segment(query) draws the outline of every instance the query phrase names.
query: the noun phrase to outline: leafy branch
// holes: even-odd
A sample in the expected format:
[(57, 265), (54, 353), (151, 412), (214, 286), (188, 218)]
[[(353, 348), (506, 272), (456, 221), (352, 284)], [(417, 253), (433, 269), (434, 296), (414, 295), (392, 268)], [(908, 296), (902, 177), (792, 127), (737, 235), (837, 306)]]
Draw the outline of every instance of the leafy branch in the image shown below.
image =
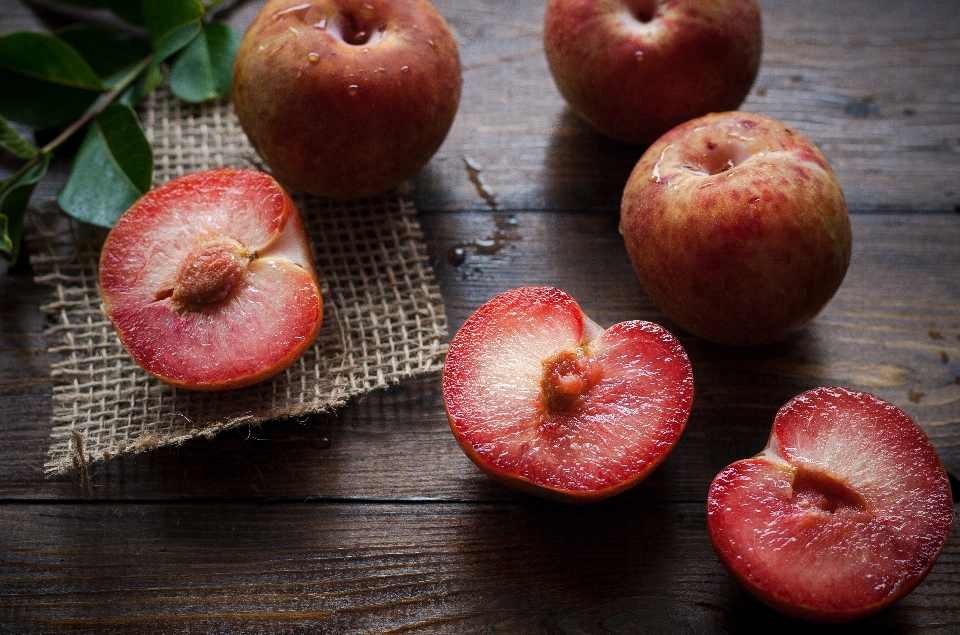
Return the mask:
[[(0, 37), (0, 144), (0, 148), (25, 161), (10, 177), (0, 182), (0, 251), (16, 262), (25, 213), (36, 184), (43, 178), (53, 155), (77, 134), (84, 134), (65, 185), (57, 198), (61, 210), (82, 221), (108, 227), (152, 184), (153, 155), (133, 108), (164, 80), (177, 97), (193, 104), (230, 93), (233, 61), (241, 36), (227, 24), (211, 19), (217, 4), (190, 0), (47, 0), (44, 5), (61, 4), (76, 14), (89, 9), (108, 10), (142, 38), (86, 23), (75, 24), (53, 35), (24, 31)], [(31, 129), (34, 139), (51, 139), (42, 145), (29, 142), (8, 121)]]

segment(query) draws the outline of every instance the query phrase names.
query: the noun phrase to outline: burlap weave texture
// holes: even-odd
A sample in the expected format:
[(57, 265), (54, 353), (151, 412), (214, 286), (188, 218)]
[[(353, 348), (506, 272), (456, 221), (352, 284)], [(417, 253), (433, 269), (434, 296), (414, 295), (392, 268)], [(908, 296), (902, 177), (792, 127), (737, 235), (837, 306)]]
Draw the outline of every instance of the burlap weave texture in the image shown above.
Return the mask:
[[(293, 196), (302, 214), (323, 288), (324, 320), (318, 340), (296, 364), (271, 380), (247, 388), (216, 393), (200, 393), (168, 387), (139, 368), (122, 347), (102, 308), (97, 278), (99, 251), (107, 232), (66, 219), (61, 213), (34, 213), (35, 232), (29, 237), (36, 280), (53, 286), (53, 300), (43, 308), (51, 318), (50, 349), (56, 359), (50, 371), (54, 382), (52, 443), (45, 467), (47, 474), (63, 473), (128, 452), (139, 452), (182, 442), (197, 436), (211, 437), (225, 429), (331, 410), (354, 396), (441, 368), (447, 332), (446, 312), (428, 261), (413, 206), (403, 195), (395, 192), (368, 200), (339, 203), (302, 195)], [(183, 174), (223, 166), (264, 168), (244, 136), (229, 101), (220, 101), (198, 106), (185, 106), (163, 89), (154, 92), (141, 110), (141, 122), (154, 151), (154, 185), (158, 185)]]

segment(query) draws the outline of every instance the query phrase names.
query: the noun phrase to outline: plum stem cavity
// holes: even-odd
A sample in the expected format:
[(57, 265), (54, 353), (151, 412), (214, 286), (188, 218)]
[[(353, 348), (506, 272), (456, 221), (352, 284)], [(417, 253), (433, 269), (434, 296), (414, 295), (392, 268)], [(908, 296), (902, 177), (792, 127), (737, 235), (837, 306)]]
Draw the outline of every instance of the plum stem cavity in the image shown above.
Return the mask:
[(201, 239), (180, 265), (170, 297), (174, 307), (179, 313), (196, 312), (218, 305), (230, 297), (241, 281), (250, 262), (254, 259), (256, 254), (251, 254), (236, 239), (220, 236)]
[(630, 4), (630, 11), (636, 20), (644, 24), (650, 23), (657, 15), (659, 8), (657, 0), (633, 0)]
[(345, 13), (335, 17), (333, 21), (333, 25), (336, 32), (344, 43), (355, 46), (359, 46), (373, 43), (379, 34), (386, 27), (374, 25), (352, 13)]
[(587, 354), (582, 347), (561, 350), (542, 362), (543, 372), (541, 379), (541, 401), (548, 414), (570, 411), (576, 407), (581, 399), (600, 379), (600, 368)]

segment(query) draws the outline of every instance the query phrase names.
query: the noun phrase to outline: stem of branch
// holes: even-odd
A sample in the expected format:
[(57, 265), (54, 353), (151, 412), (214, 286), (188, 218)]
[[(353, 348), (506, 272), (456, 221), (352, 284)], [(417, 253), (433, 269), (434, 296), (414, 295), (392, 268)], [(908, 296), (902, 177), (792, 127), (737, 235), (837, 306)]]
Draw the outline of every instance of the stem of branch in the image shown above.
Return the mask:
[[(128, 72), (111, 90), (101, 96), (82, 116), (61, 132), (58, 136), (42, 147), (36, 155), (21, 166), (14, 175), (5, 181), (6, 184), (12, 184), (38, 162), (45, 155), (53, 152), (75, 133), (95, 118), (138, 78), (140, 74), (146, 70), (153, 61), (153, 54), (145, 58)], [(0, 192), (6, 187), (0, 186)]]

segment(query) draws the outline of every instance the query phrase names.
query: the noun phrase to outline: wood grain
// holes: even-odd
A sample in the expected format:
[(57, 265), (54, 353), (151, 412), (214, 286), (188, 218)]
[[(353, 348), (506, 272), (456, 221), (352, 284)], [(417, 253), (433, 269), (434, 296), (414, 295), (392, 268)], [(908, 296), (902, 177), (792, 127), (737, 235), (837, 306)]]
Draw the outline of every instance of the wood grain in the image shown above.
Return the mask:
[[(960, 84), (960, 7), (952, 0), (875, 0), (867, 10), (861, 3), (824, 0), (760, 0), (764, 30), (764, 50), (759, 76), (742, 109), (778, 117), (818, 142), (835, 169), (853, 212), (955, 211), (960, 205)], [(436, 5), (455, 31), (464, 66), (463, 96), (452, 131), (436, 156), (412, 182), (420, 210), (491, 210), (491, 205), (475, 184), (463, 160), (468, 157), (482, 167), (481, 174), (493, 193), (495, 210), (616, 210), (625, 180), (643, 149), (606, 141), (570, 114), (554, 86), (541, 49), (543, 2), (437, 0)], [(3, 0), (0, 33), (41, 26), (19, 2)], [(236, 27), (245, 29), (263, 2), (246, 2), (230, 16)], [(40, 186), (40, 195), (49, 196), (58, 189)]]
[[(853, 211), (950, 211), (960, 205), (960, 85), (960, 5), (951, 0), (901, 2), (880, 0), (868, 4), (822, 0), (761, 0), (765, 45), (758, 79), (741, 109), (780, 118), (815, 140), (832, 163)], [(463, 163), (466, 156), (478, 163), (499, 210), (618, 209), (624, 182), (643, 149), (607, 141), (571, 115), (553, 84), (541, 49), (543, 3), (493, 0), (472, 3), (438, 0), (435, 4), (458, 34), (464, 66), (463, 97), (457, 119), (446, 143), (414, 183), (420, 209), (490, 209)]]
[[(766, 42), (760, 76), (743, 108), (785, 119), (819, 143), (837, 170), (853, 214), (854, 256), (847, 277), (834, 299), (809, 327), (777, 346), (743, 350), (713, 346), (677, 330), (695, 366), (695, 405), (686, 431), (669, 459), (635, 490), (595, 505), (575, 509), (519, 496), (486, 479), (461, 453), (448, 429), (435, 375), (360, 399), (333, 414), (280, 422), (108, 462), (93, 473), (93, 501), (83, 500), (76, 479), (42, 476), (49, 441), (51, 386), (42, 312), (49, 290), (34, 283), (26, 258), (13, 270), (0, 261), (0, 633), (263, 633), (736, 633), (809, 632), (809, 625), (783, 617), (755, 601), (724, 572), (706, 537), (704, 503), (709, 482), (722, 467), (763, 447), (776, 409), (804, 389), (835, 383), (871, 391), (901, 406), (927, 430), (951, 473), (960, 477), (960, 213), (960, 6), (954, 1), (761, 0)], [(455, 31), (464, 61), (464, 94), (457, 120), (443, 148), (410, 184), (453, 330), (495, 293), (524, 284), (552, 284), (571, 292), (591, 316), (604, 325), (636, 317), (669, 324), (644, 292), (630, 267), (617, 227), (620, 192), (642, 149), (606, 141), (570, 115), (552, 84), (540, 47), (543, 3), (536, 0), (436, 0)], [(960, 550), (956, 528), (940, 560), (916, 592), (861, 625), (877, 633), (954, 633), (960, 631)], [(0, 33), (43, 27), (19, 1), (0, 0)], [(70, 167), (64, 156), (37, 189), (35, 202), (55, 197)], [(239, 29), (249, 24), (262, 2), (246, 2), (230, 16)], [(494, 198), (482, 195), (464, 162), (475, 161)], [(11, 173), (17, 162), (0, 152), (0, 178)]]
[[(0, 507), (0, 629), (22, 633), (61, 631), (99, 633), (152, 632), (311, 633), (639, 633), (798, 632), (800, 623), (777, 614), (751, 598), (723, 571), (706, 537), (704, 504), (638, 505), (621, 498), (581, 508), (528, 501), (514, 505), (442, 504), (394, 505), (370, 504), (250, 503), (34, 505)], [(955, 534), (925, 582), (896, 606), (859, 624), (876, 633), (952, 633), (960, 624), (955, 598), (960, 594), (960, 553)], [(818, 632), (850, 632), (848, 627), (818, 627)]]

